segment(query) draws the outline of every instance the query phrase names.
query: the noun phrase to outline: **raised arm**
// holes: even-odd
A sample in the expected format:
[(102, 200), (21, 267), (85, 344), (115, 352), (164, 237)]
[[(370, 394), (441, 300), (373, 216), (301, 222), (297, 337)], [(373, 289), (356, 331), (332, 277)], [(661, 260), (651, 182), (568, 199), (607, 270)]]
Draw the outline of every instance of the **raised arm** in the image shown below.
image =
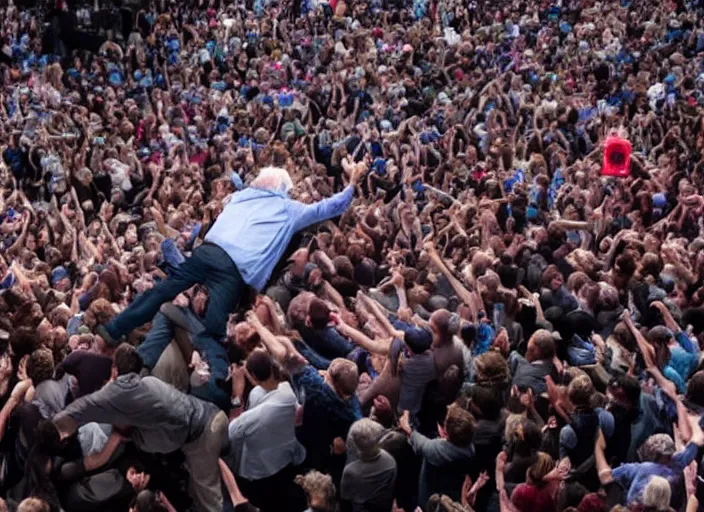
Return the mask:
[(348, 337), (354, 344), (370, 352), (388, 356), (390, 351), (390, 343), (387, 341), (373, 340), (365, 335), (365, 334), (346, 324), (338, 317), (337, 327), (338, 332), (344, 336)]

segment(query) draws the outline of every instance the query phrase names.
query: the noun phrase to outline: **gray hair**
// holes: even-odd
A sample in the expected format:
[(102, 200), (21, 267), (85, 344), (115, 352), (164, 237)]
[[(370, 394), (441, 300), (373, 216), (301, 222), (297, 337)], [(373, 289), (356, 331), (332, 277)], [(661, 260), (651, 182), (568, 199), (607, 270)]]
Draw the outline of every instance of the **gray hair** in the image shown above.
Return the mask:
[(651, 436), (646, 440), (638, 451), (640, 456), (641, 462), (657, 462), (660, 458), (672, 456), (676, 450), (675, 444), (672, 438), (667, 434), (656, 434)]
[(651, 508), (660, 511), (665, 511), (670, 508), (671, 490), (670, 484), (665, 478), (658, 476), (653, 476), (644, 489), (641, 501), (645, 507)]
[(288, 173), (285, 169), (276, 167), (265, 167), (260, 170), (256, 178), (251, 184), (252, 187), (273, 192), (287, 194), (293, 189), (293, 183)]
[(380, 452), (380, 447), (379, 442), (384, 432), (384, 428), (378, 423), (368, 418), (364, 418), (355, 422), (351, 427), (349, 433), (349, 441), (354, 447), (360, 459), (366, 461), (374, 459)]

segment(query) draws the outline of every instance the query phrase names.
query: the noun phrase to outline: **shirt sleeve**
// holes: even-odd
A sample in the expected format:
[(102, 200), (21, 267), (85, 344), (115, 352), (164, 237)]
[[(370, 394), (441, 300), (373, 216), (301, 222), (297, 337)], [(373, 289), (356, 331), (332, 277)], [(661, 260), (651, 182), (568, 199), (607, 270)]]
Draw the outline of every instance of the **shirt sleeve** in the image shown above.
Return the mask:
[(409, 442), (415, 453), (420, 455), (430, 463), (432, 464), (439, 465), (446, 461), (444, 456), (443, 445), (445, 441), (438, 439), (434, 439), (432, 440), (421, 434), (415, 431), (413, 431), (409, 439)]
[(294, 230), (299, 231), (309, 226), (338, 216), (345, 212), (352, 201), (354, 192), (354, 187), (350, 185), (340, 192), (330, 197), (309, 205), (294, 201), (290, 202), (291, 213), (293, 214)]
[(622, 483), (624, 487), (628, 487), (636, 476), (639, 465), (638, 463), (630, 463), (626, 464), (623, 464), (616, 468), (612, 470), (612, 475), (614, 479)]
[(320, 394), (320, 391), (324, 383), (323, 379), (315, 368), (311, 366), (307, 366), (292, 377), (297, 388), (302, 389), (306, 395), (306, 399), (311, 396)]
[(676, 386), (678, 393), (682, 393), (686, 390), (686, 386), (684, 381), (682, 377), (672, 366), (668, 365), (663, 370), (663, 375), (669, 380), (673, 382)]
[(110, 384), (95, 392), (80, 398), (72, 403), (63, 411), (58, 414), (54, 417), (54, 422), (58, 422), (66, 417), (70, 417), (80, 426), (84, 425), (91, 422), (102, 423), (107, 423), (115, 425), (130, 425), (130, 415), (122, 411), (120, 407), (116, 407), (114, 402), (115, 398), (120, 391), (116, 386)]
[(694, 353), (698, 353), (697, 347), (692, 342), (688, 336), (684, 332), (680, 331), (675, 336), (675, 338), (682, 348), (689, 353), (693, 354)]
[(682, 470), (688, 466), (692, 461), (696, 459), (699, 447), (696, 444), (689, 442), (683, 450), (674, 454), (672, 458), (672, 467), (677, 469)]

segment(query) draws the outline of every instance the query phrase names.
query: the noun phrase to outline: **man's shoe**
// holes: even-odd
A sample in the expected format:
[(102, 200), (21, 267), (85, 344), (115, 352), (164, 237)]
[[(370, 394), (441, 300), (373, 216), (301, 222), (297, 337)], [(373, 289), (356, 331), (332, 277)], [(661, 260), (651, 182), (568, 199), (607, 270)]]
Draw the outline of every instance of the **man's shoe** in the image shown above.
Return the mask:
[(114, 348), (118, 346), (122, 340), (120, 339), (115, 339), (111, 336), (107, 330), (104, 325), (98, 325), (96, 328), (96, 334), (100, 336), (110, 348)]

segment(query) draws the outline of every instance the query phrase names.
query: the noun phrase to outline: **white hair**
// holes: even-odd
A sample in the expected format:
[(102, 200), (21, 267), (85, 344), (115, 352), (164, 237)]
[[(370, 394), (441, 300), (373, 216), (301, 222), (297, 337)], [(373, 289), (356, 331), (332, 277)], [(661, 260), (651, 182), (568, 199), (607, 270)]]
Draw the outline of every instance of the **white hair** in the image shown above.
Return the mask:
[(252, 183), (251, 186), (255, 188), (281, 193), (288, 194), (293, 187), (293, 183), (288, 173), (285, 169), (276, 167), (265, 167), (260, 170), (258, 175)]
[(380, 450), (379, 442), (384, 431), (383, 427), (378, 423), (368, 418), (364, 418), (353, 423), (349, 430), (348, 439), (348, 448), (353, 448), (360, 459), (365, 461), (372, 460), (379, 454)]

